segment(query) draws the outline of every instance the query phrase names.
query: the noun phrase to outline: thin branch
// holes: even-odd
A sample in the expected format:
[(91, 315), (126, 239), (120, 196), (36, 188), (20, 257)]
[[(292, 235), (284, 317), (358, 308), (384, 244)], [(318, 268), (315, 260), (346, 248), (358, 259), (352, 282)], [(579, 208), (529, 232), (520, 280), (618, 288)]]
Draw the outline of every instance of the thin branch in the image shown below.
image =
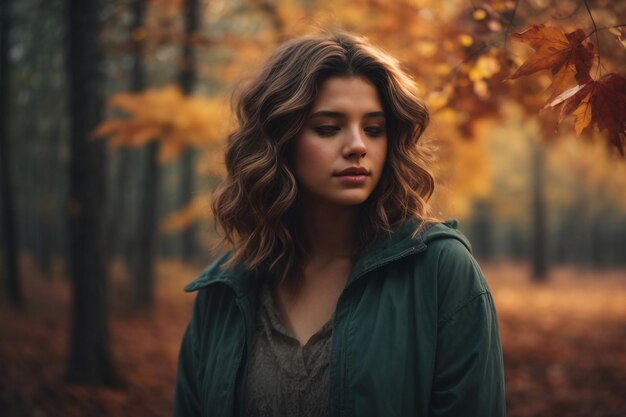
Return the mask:
[(515, 3), (508, 25), (505, 31), (505, 35), (503, 48), (506, 50), (507, 46), (508, 38), (508, 36), (513, 26), (514, 21), (520, 1), (521, 0), (516, 0)]
[[(516, 0), (514, 8), (512, 10), (512, 14), (505, 31), (498, 36), (493, 40), (485, 43), (481, 45), (453, 68), (448, 76), (443, 80), (442, 85), (454, 82), (463, 66), (470, 62), (471, 62), (484, 53), (502, 42), (503, 49), (506, 49), (508, 37), (514, 22), (520, 0)], [(474, 5), (472, 0), (470, 0), (471, 7), (475, 9), (478, 8)], [(503, 41), (499, 38), (503, 36)]]
[(598, 77), (600, 69), (601, 69), (601, 56), (600, 43), (599, 38), (597, 32), (598, 29), (588, 4), (587, 0), (582, 0), (586, 8), (592, 23), (593, 27), (593, 32), (591, 33), (595, 33), (596, 40), (598, 53), (598, 66), (596, 74), (596, 78)]
[(626, 27), (626, 23), (622, 24), (600, 27), (592, 30), (585, 38), (586, 39), (598, 32), (604, 30), (608, 30), (613, 28)]
[[(465, 59), (462, 61), (453, 69), (451, 78), (454, 79), (462, 66), (467, 63), (473, 60), (484, 52), (489, 50), (492, 47), (498, 44), (500, 42), (496, 37), (496, 41), (486, 42), (473, 52)], [(503, 49), (506, 49), (508, 37), (513, 26), (514, 20), (519, 6), (520, 0), (516, 0), (514, 7), (506, 29), (501, 35), (503, 38)], [(471, 1), (472, 7), (476, 8), (473, 4)]]

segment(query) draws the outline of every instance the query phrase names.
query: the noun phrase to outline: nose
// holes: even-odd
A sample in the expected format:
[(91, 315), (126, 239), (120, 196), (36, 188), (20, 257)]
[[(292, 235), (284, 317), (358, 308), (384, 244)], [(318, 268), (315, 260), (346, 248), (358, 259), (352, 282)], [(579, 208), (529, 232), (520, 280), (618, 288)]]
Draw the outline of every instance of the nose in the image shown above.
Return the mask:
[(366, 144), (363, 139), (363, 132), (361, 132), (360, 128), (355, 127), (348, 130), (346, 141), (343, 151), (343, 156), (347, 159), (351, 159), (356, 158), (357, 160), (365, 156), (367, 152)]

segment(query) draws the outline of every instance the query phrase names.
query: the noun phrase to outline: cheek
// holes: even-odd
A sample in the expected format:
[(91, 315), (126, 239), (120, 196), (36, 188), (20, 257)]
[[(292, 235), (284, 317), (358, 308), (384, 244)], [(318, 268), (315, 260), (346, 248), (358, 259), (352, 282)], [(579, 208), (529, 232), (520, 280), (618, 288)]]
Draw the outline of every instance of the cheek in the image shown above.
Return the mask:
[(294, 160), (296, 170), (303, 167), (322, 167), (331, 164), (332, 160), (332, 152), (329, 147), (320, 141), (307, 140), (306, 138), (301, 138), (296, 145), (295, 149)]
[(384, 166), (386, 160), (387, 154), (387, 140), (377, 142), (373, 148), (372, 147), (373, 158), (376, 162), (376, 164), (380, 167)]
[(375, 183), (378, 184), (382, 178), (383, 172), (384, 171), (387, 158), (387, 143), (386, 141), (383, 143), (377, 143), (372, 147), (370, 147), (370, 159), (371, 167), (374, 171), (376, 173), (375, 178)]

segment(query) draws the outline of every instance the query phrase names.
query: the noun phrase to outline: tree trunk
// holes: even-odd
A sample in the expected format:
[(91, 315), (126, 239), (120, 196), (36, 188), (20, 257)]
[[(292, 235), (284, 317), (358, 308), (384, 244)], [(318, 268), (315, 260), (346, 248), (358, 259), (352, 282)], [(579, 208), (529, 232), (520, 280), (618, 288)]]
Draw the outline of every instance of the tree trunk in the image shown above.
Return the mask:
[(89, 132), (96, 126), (102, 116), (103, 106), (99, 68), (100, 55), (98, 38), (99, 32), (97, 0), (67, 0), (68, 29), (67, 60), (70, 125), (70, 200), (69, 205), (70, 269), (73, 291), (72, 327), (67, 375), (69, 382), (90, 385), (116, 385), (118, 381), (111, 359), (107, 318), (107, 295), (103, 215), (105, 189), (105, 143), (100, 140), (96, 141), (88, 139)]
[(544, 173), (545, 167), (545, 151), (542, 144), (538, 143), (534, 143), (532, 152), (532, 206), (531, 210), (532, 218), (532, 244), (531, 251), (532, 277), (533, 281), (546, 281), (548, 269), (547, 260), (545, 206), (544, 185), (545, 177)]
[(156, 157), (158, 142), (150, 142), (145, 150), (145, 163), (144, 172), (141, 179), (140, 186), (142, 197), (139, 201), (139, 216), (134, 237), (131, 241), (131, 265), (134, 287), (133, 296), (135, 308), (143, 309), (153, 305), (154, 274), (154, 262), (157, 233), (157, 215), (156, 206), (159, 178), (159, 168), (157, 164)]
[[(195, 50), (193, 44), (193, 38), (198, 31), (199, 23), (199, 0), (184, 0), (185, 14), (184, 18), (185, 26), (185, 36), (182, 49), (180, 73), (179, 74), (179, 84), (183, 94), (188, 95), (192, 93), (196, 82), (196, 63)], [(184, 208), (190, 201), (193, 194), (195, 173), (194, 168), (195, 152), (192, 150), (188, 150), (183, 153), (181, 160), (180, 206), (180, 209)], [(197, 250), (196, 231), (195, 225), (190, 225), (187, 229), (182, 232), (182, 258), (188, 261), (192, 260)]]
[(181, 65), (179, 75), (179, 85), (184, 94), (189, 94), (192, 92), (196, 82), (196, 62), (195, 51), (192, 41), (198, 30), (199, 24), (198, 18), (199, 14), (199, 0), (184, 0), (184, 9), (185, 35), (182, 49), (181, 60)]
[(16, 220), (15, 212), (14, 191), (10, 166), (10, 159), (11, 153), (9, 119), (8, 114), (10, 107), (9, 102), (10, 98), (9, 89), (10, 78), (9, 47), (8, 39), (10, 34), (11, 12), (11, 0), (3, 0), (0, 6), (0, 140), (0, 187), (1, 193), (3, 228), (3, 244), (5, 251), (4, 261), (6, 270), (6, 286), (8, 299), (15, 308), (23, 308), (24, 304), (19, 275), (18, 262), (18, 246), (17, 231), (15, 230)]
[[(156, 209), (158, 193), (158, 177), (159, 169), (157, 162), (158, 142), (152, 141), (141, 152), (141, 170), (138, 187), (138, 191), (140, 195), (137, 220), (133, 225), (133, 232), (130, 239), (129, 258), (130, 269), (132, 273), (133, 303), (136, 308), (144, 309), (150, 307), (153, 302), (154, 272), (153, 264), (155, 253), (157, 233), (157, 215)], [(132, 73), (132, 84), (131, 89), (135, 92), (139, 92), (145, 88), (145, 70), (143, 61), (144, 49), (144, 39), (133, 35), (133, 55), (134, 63)], [(134, 34), (144, 26), (145, 0), (133, 0), (133, 12), (134, 18), (131, 30)]]
[[(132, 254), (134, 241), (133, 237), (128, 238), (128, 230), (134, 229), (135, 225), (132, 221), (128, 222), (128, 218), (132, 218), (127, 208), (129, 204), (133, 204), (132, 199), (128, 197), (135, 191), (137, 186), (136, 174), (139, 171), (133, 168), (139, 163), (143, 163), (143, 153), (141, 149), (126, 147), (121, 147), (116, 150), (117, 164), (117, 169), (115, 174), (116, 192), (111, 194), (111, 214), (108, 220), (109, 224), (107, 228), (107, 252), (109, 258), (120, 256), (129, 264), (133, 264)], [(133, 21), (130, 28), (129, 38), (132, 42), (132, 54), (133, 62), (131, 74), (130, 90), (135, 93), (143, 91), (146, 85), (145, 67), (143, 60), (145, 39), (139, 34), (144, 25), (145, 5), (145, 0), (134, 0), (132, 5)], [(120, 219), (120, 213), (124, 213), (124, 218)]]
[(493, 229), (492, 225), (493, 217), (491, 200), (484, 198), (474, 202), (473, 213), (473, 220), (471, 224), (472, 240), (474, 255), (482, 260), (489, 261), (493, 260), (494, 256), (493, 251)]

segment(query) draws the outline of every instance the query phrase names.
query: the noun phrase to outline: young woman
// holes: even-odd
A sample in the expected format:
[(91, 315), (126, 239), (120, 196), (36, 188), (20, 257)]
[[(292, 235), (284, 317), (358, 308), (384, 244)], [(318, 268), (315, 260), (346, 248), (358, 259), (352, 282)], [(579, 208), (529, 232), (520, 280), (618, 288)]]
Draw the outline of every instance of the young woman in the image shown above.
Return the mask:
[(294, 39), (278, 47), (257, 76), (236, 96), (235, 105), (239, 126), (229, 139), (226, 155), (227, 177), (215, 195), (213, 213), (232, 250), (214, 262), (185, 290), (198, 291), (192, 317), (181, 344), (173, 415), (182, 416), (499, 416), (505, 415), (502, 354), (495, 311), (491, 295), (466, 239), (452, 222), (441, 223), (429, 217), (427, 203), (435, 184), (429, 171), (430, 151), (419, 139), (428, 122), (428, 111), (413, 91), (413, 83), (394, 60), (358, 36), (343, 33)]

